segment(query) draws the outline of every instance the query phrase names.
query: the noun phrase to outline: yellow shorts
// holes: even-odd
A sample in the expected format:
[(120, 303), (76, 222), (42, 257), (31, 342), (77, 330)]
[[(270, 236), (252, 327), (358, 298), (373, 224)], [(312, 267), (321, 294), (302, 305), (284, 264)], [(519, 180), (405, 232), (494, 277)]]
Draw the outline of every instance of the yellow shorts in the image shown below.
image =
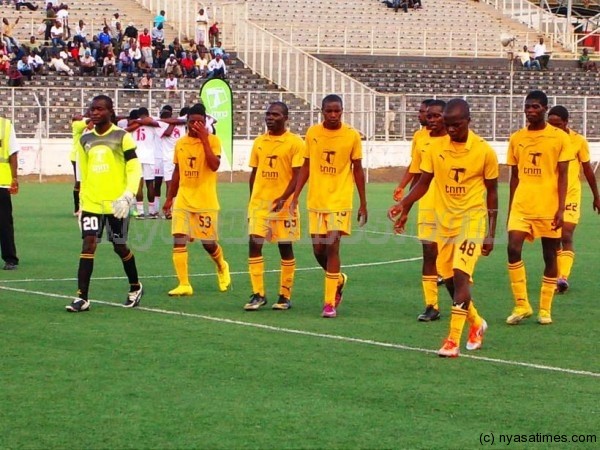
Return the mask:
[(339, 231), (344, 235), (351, 235), (351, 225), (352, 211), (328, 212), (319, 212), (309, 211), (309, 233), (312, 235), (324, 235), (331, 231)]
[(553, 230), (553, 224), (552, 226), (553, 219), (534, 219), (522, 217), (514, 213), (510, 213), (509, 219), (507, 227), (507, 231), (519, 231), (527, 233), (527, 240), (532, 241), (536, 238), (544, 237), (551, 238), (560, 238), (561, 234), (561, 229)]
[(269, 242), (290, 242), (297, 241), (300, 237), (300, 220), (299, 216), (288, 219), (275, 219), (263, 216), (248, 217), (248, 234), (262, 237)]
[(565, 206), (564, 218), (564, 222), (566, 222), (574, 224), (578, 224), (580, 217), (581, 213), (580, 209), (581, 205), (581, 200), (580, 202), (581, 197), (578, 198), (576, 197), (571, 200), (570, 196), (568, 196)]
[(195, 239), (214, 241), (218, 240), (218, 211), (192, 212), (182, 209), (174, 209), (172, 215), (172, 234), (183, 234)]
[(417, 225), (418, 231), (417, 236), (419, 240), (424, 241), (436, 242), (437, 236), (437, 225), (434, 223), (420, 223), (420, 221)]
[(454, 237), (440, 237), (438, 240), (438, 255), (436, 264), (439, 274), (445, 279), (453, 277), (455, 268), (466, 273), (472, 278), (477, 260), (481, 254), (482, 244), (482, 239), (469, 239), (459, 235)]

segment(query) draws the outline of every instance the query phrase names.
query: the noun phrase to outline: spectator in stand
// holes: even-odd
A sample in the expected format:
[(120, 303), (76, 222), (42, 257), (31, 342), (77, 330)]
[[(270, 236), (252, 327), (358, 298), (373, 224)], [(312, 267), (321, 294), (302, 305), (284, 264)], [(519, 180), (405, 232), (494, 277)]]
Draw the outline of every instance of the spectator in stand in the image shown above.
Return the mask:
[(117, 22), (115, 29), (111, 28), (110, 27), (109, 31), (111, 35), (111, 41), (113, 45), (113, 47), (117, 48), (121, 48), (124, 37), (124, 33), (121, 22)]
[(165, 14), (166, 14), (164, 10), (161, 10), (158, 15), (154, 18), (154, 26), (162, 25), (164, 28), (164, 24), (166, 20)]
[(64, 40), (64, 28), (61, 21), (55, 19), (55, 23), (51, 30), (51, 37), (53, 46), (66, 46), (66, 42)]
[(198, 51), (197, 46), (197, 45), (194, 40), (195, 39), (190, 39), (187, 44), (187, 48), (185, 48), (185, 52), (188, 53), (193, 53)]
[(3, 43), (0, 42), (0, 72), (5, 73), (7, 73), (10, 66), (10, 60), (6, 47)]
[(198, 13), (196, 17), (196, 34), (195, 39), (196, 43), (200, 44), (204, 44), (207, 40), (208, 30), (209, 17), (204, 8), (200, 8)]
[(106, 56), (103, 60), (102, 71), (103, 76), (108, 76), (111, 72), (114, 76), (118, 76), (117, 68), (116, 59), (113, 52), (109, 51)]
[(152, 38), (147, 28), (144, 28), (143, 32), (139, 36), (138, 41), (142, 56), (151, 66), (153, 62), (152, 47)]
[(385, 126), (385, 131), (388, 136), (395, 135), (395, 124), (396, 114), (393, 106), (389, 106), (389, 110), (385, 112), (385, 121), (384, 128)]
[(225, 63), (220, 55), (216, 55), (209, 63), (207, 68), (208, 70), (207, 79), (217, 78), (226, 79), (227, 69)]
[(126, 89), (137, 89), (138, 87), (135, 80), (133, 73), (128, 73), (123, 86)]
[(147, 62), (143, 56), (142, 58), (137, 65), (138, 75), (142, 76), (141, 75), (145, 74), (143, 73), (150, 74), (152, 73), (152, 66)]
[(55, 23), (56, 17), (56, 13), (52, 6), (52, 3), (48, 3), (46, 9), (46, 17), (45, 22), (46, 28), (44, 33), (44, 37), (45, 41), (50, 41), (52, 37), (51, 34), (51, 30)]
[(87, 43), (87, 35), (86, 26), (83, 20), (79, 20), (78, 24), (75, 29), (75, 33), (73, 37), (73, 41), (79, 44), (83, 43)]
[(44, 74), (45, 70), (45, 63), (42, 57), (41, 57), (38, 49), (33, 49), (28, 57), (28, 61), (32, 68), (35, 74)]
[(22, 59), (22, 57), (26, 54), (23, 48), (19, 47), (13, 46), (11, 54), (12, 56), (12, 62), (17, 62)]
[(69, 39), (71, 34), (69, 25), (68, 16), (69, 14), (68, 9), (68, 5), (62, 3), (58, 8), (56, 12), (57, 20), (61, 22), (64, 32), (64, 39), (67, 40)]
[(219, 42), (220, 31), (218, 27), (218, 22), (216, 22), (209, 28), (208, 32), (209, 38), (209, 44), (214, 47), (215, 46), (217, 42)]
[(165, 73), (167, 76), (171, 74), (172, 74), (177, 77), (181, 77), (182, 75), (182, 71), (180, 66), (175, 56), (175, 54), (170, 54), (169, 58), (165, 63)]
[(540, 64), (538, 60), (532, 58), (527, 46), (524, 46), (522, 52), (518, 52), (514, 58), (519, 60), (524, 68), (529, 70), (534, 69), (541, 70)]
[(128, 50), (123, 50), (120, 52), (118, 66), (118, 71), (122, 73), (126, 72), (127, 73), (132, 73), (134, 69), (134, 65), (132, 60), (130, 56), (129, 55)]
[(183, 76), (189, 78), (194, 78), (198, 75), (195, 67), (195, 62), (190, 53), (184, 53), (180, 63), (182, 70)]
[(548, 69), (548, 65), (550, 57), (547, 51), (546, 46), (544, 43), (544, 39), (540, 37), (539, 43), (534, 46), (534, 58), (538, 61), (540, 65), (542, 70)]
[(582, 53), (578, 61), (579, 65), (579, 67), (583, 69), (583, 71), (587, 72), (588, 71), (598, 71), (596, 63), (590, 60), (590, 57), (588, 53), (588, 49), (587, 48), (583, 48)]
[(24, 0), (17, 0), (15, 6), (17, 11), (20, 11), (20, 8), (25, 7), (28, 9), (32, 11), (37, 11), (39, 7), (38, 5), (34, 5), (31, 3)]
[(198, 74), (196, 79), (198, 79), (202, 78), (206, 76), (208, 63), (207, 54), (205, 53), (202, 57), (198, 54), (194, 54), (194, 57), (197, 74)]
[(117, 23), (120, 23), (120, 17), (119, 13), (114, 13), (112, 19), (111, 17), (110, 28), (112, 29), (116, 29), (117, 27)]
[(96, 76), (97, 72), (96, 60), (91, 54), (90, 50), (84, 52), (84, 56), (80, 58), (80, 74), (83, 75), (89, 74), (90, 75)]
[(19, 71), (15, 65), (10, 65), (7, 72), (8, 76), (8, 86), (11, 87), (22, 87), (23, 85), (23, 76), (21, 72)]
[(58, 55), (54, 52), (51, 57), (50, 64), (49, 62), (49, 67), (54, 68), (58, 74), (62, 72), (67, 74), (72, 77), (74, 74), (73, 70), (69, 67), (65, 59)]
[(125, 28), (124, 33), (124, 37), (137, 40), (138, 38), (138, 29), (135, 27), (133, 22), (129, 22), (127, 27)]
[(220, 55), (223, 60), (227, 63), (229, 62), (229, 54), (225, 52), (225, 51), (222, 46), (222, 42), (218, 41), (216, 46), (211, 49), (211, 54), (214, 58), (216, 55)]
[(23, 76), (27, 78), (28, 81), (31, 81), (33, 73), (33, 69), (28, 60), (28, 56), (24, 55), (17, 63), (17, 69)]
[(142, 54), (139, 48), (138, 47), (137, 43), (133, 42), (132, 42), (128, 52), (129, 55), (132, 60), (134, 69), (138, 69), (137, 68), (139, 62), (142, 58)]
[[(92, 54), (93, 58), (97, 58), (99, 57), (102, 46), (102, 45), (98, 39), (98, 35), (93, 35), (92, 37), (92, 41), (88, 42), (88, 45)], [(84, 53), (80, 51), (80, 54)]]
[(20, 20), (20, 16), (15, 20), (14, 24), (10, 24), (10, 23), (6, 17), (2, 19), (3, 27), (1, 34), (2, 34), (4, 42), (7, 47), (9, 51), (13, 51), (13, 47), (19, 47), (20, 45), (18, 41), (14, 38), (13, 33), (14, 29)]
[(167, 53), (161, 48), (156, 48), (154, 52), (153, 63), (153, 68), (160, 69), (164, 68), (165, 67), (165, 63), (168, 58)]
[(101, 47), (101, 48), (107, 46), (111, 45), (111, 36), (109, 32), (109, 28), (106, 24), (98, 35), (98, 42), (100, 43)]
[(27, 48), (28, 51), (31, 52), (36, 49), (41, 53), (40, 49), (40, 45), (35, 36), (30, 36), (28, 43), (23, 45), (23, 46)]
[(175, 78), (173, 73), (171, 72), (165, 80), (165, 88), (168, 92), (167, 98), (170, 98), (175, 97), (176, 99), (177, 94), (178, 82), (177, 78)]
[(147, 73), (144, 73), (141, 78), (140, 81), (139, 85), (141, 89), (152, 89), (152, 84), (153, 84), (151, 75)]
[(169, 53), (171, 54), (175, 54), (176, 58), (180, 59), (182, 55), (183, 50), (184, 51), (179, 39), (177, 36), (169, 46)]
[(160, 48), (164, 48), (164, 32), (162, 24), (159, 24), (153, 28), (151, 33), (152, 41), (152, 45), (155, 47)]

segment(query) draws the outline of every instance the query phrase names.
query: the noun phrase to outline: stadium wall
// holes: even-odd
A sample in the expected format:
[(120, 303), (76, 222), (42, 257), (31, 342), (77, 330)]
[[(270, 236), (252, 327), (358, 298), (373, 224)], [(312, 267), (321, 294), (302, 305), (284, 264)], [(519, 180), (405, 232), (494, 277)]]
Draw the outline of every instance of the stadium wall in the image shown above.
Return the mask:
[[(47, 176), (72, 174), (72, 168), (69, 158), (72, 143), (72, 139), (20, 139), (21, 151), (19, 155), (19, 174), (24, 175), (40, 174), (40, 166), (42, 175)], [(363, 165), (370, 169), (386, 167), (394, 167), (407, 166), (410, 160), (411, 141), (370, 141), (363, 143)], [(235, 140), (234, 145), (233, 165), (224, 159), (218, 171), (249, 171), (248, 163), (253, 140)], [(496, 152), (500, 163), (506, 163), (507, 142), (497, 141), (489, 142)], [(600, 143), (590, 143), (591, 161), (600, 161)]]

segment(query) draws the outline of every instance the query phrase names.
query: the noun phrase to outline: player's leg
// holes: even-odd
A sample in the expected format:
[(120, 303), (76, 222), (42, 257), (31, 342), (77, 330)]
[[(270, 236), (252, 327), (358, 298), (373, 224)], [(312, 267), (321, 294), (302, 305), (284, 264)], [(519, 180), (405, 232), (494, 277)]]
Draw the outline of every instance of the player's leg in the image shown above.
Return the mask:
[(574, 255), (573, 238), (576, 226), (576, 223), (564, 222), (561, 231), (561, 247), (557, 254), (558, 273), (557, 288), (557, 293), (564, 293), (569, 288), (568, 279), (570, 275), (574, 260)]
[[(136, 218), (141, 220), (145, 219), (144, 208), (144, 198), (143, 196), (144, 180), (143, 176), (140, 180), (138, 187), (138, 190), (136, 194)], [(142, 168), (146, 165), (142, 164)]]
[(145, 180), (147, 196), (149, 214), (148, 215), (149, 218), (154, 219), (158, 218), (158, 213), (156, 209), (155, 202), (155, 195), (154, 178), (150, 179)]
[(154, 209), (157, 219), (161, 210), (160, 202), (162, 185), (164, 178), (164, 163), (161, 156), (161, 158), (155, 157), (154, 175), (154, 195), (155, 193), (154, 202)]
[(418, 320), (425, 322), (434, 321), (440, 318), (438, 299), (438, 272), (436, 262), (438, 255), (438, 247), (436, 242), (428, 241), (422, 241), (423, 260), (422, 271), (422, 286), (424, 295), (425, 307), (425, 311), (418, 316)]
[(229, 265), (225, 259), (223, 250), (216, 240), (201, 240), (203, 247), (216, 265), (217, 271), (218, 286), (220, 291), (223, 292), (227, 290), (231, 284), (231, 279), (229, 269)]
[[(252, 289), (252, 294), (248, 302), (244, 305), (244, 309), (248, 311), (252, 311), (260, 309), (263, 306), (267, 304), (265, 287), (264, 284), (264, 260), (262, 254), (262, 249), (264, 241), (264, 237), (256, 234), (249, 234), (249, 250), (248, 265)], [(251, 233), (254, 231), (251, 224)]]
[(506, 323), (513, 325), (520, 323), (524, 319), (531, 316), (533, 311), (528, 299), (526, 274), (525, 265), (522, 259), (522, 249), (525, 239), (531, 234), (526, 231), (520, 230), (509, 230), (507, 251), (508, 255), (508, 271), (514, 303), (514, 307), (510, 316), (506, 319)]
[(122, 219), (117, 219), (112, 215), (107, 217), (107, 233), (109, 241), (112, 242), (114, 251), (121, 259), (123, 267), (128, 279), (129, 285), (129, 291), (126, 299), (123, 305), (126, 307), (134, 307), (138, 306), (143, 294), (143, 287), (139, 280), (135, 257), (133, 253), (127, 245), (127, 239), (129, 223), (129, 217)]
[(558, 267), (557, 260), (557, 252), (560, 247), (560, 238), (542, 237), (542, 248), (545, 267), (543, 275), (540, 296), (538, 319), (538, 323), (543, 324), (548, 324), (552, 323), (551, 314), (551, 308), (557, 282)]
[(325, 280), (324, 305), (322, 316), (328, 318), (336, 317), (337, 314), (336, 309), (339, 305), (339, 301), (336, 296), (342, 275), (340, 270), (341, 264), (339, 253), (341, 238), (342, 235), (340, 231), (334, 230), (327, 233), (325, 240), (325, 252), (327, 260)]
[(82, 249), (80, 255), (77, 277), (78, 283), (77, 299), (70, 304), (66, 306), (67, 311), (72, 312), (81, 312), (89, 310), (90, 304), (88, 297), (91, 277), (93, 272), (94, 262), (94, 258), (98, 240), (101, 238), (104, 226), (104, 216), (83, 211), (80, 218), (80, 222), (82, 234)]
[(291, 297), (294, 284), (296, 266), (296, 262), (293, 250), (293, 246), (292, 242), (279, 242), (278, 246), (281, 259), (280, 264), (280, 281), (279, 296), (277, 302), (273, 304), (273, 309), (286, 310), (291, 308)]
[(172, 259), (174, 267), (178, 280), (178, 286), (168, 292), (168, 296), (189, 296), (193, 294), (193, 289), (189, 280), (188, 257), (188, 250), (187, 246), (194, 229), (191, 225), (194, 221), (194, 214), (180, 208), (178, 209), (173, 209), (173, 220), (171, 225), (171, 229), (173, 237), (173, 242)]

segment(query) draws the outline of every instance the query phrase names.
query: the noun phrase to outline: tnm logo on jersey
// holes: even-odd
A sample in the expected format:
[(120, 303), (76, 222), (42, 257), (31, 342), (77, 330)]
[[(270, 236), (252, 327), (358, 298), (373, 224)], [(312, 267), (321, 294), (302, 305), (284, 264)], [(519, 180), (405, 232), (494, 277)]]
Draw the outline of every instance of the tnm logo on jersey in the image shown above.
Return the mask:
[(266, 157), (266, 164), (268, 168), (273, 170), (261, 170), (261, 176), (266, 179), (270, 179), (273, 180), (278, 178), (278, 171), (276, 170), (277, 166), (277, 162), (278, 156), (276, 155), (270, 155)]
[(337, 169), (333, 165), (335, 161), (335, 156), (336, 152), (332, 150), (323, 150), (321, 157), (320, 172), (326, 174), (337, 174)]
[(190, 178), (198, 178), (199, 176), (199, 170), (196, 169), (196, 162), (197, 158), (195, 157), (189, 157), (186, 159), (187, 165), (188, 166), (184, 171), (184, 176)]
[[(466, 168), (452, 166), (449, 171), (448, 178), (452, 180), (457, 184), (462, 184), (466, 172)], [(466, 188), (463, 186), (454, 186), (446, 185), (445, 190), (446, 193), (452, 196), (462, 196), (466, 194)]]
[(539, 166), (540, 161), (542, 154), (541, 152), (529, 152), (528, 157), (528, 162), (534, 167), (524, 167), (523, 172), (524, 175), (535, 176), (542, 176), (542, 170)]

